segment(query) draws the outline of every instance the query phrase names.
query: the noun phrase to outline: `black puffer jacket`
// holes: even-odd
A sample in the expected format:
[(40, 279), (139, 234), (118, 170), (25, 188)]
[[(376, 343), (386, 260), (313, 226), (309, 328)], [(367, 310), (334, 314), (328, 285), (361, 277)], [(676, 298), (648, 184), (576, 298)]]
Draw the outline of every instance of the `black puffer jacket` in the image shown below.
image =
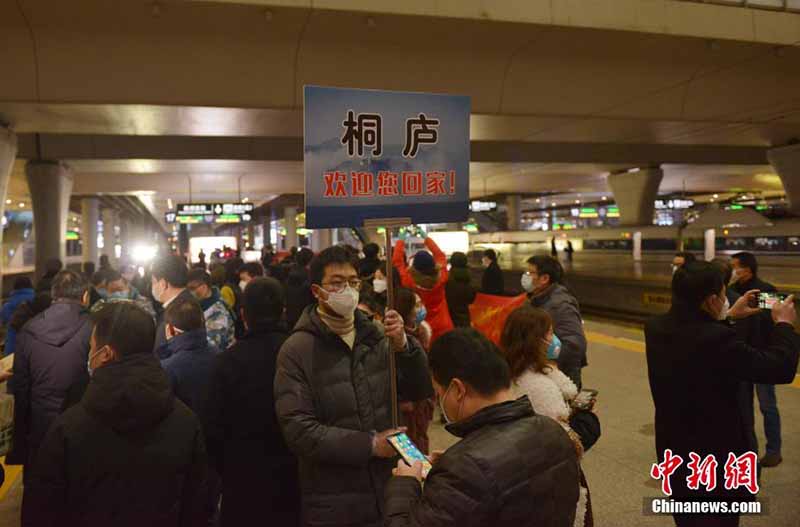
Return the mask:
[(289, 330), (292, 330), (300, 318), (305, 308), (314, 302), (314, 298), (311, 291), (311, 286), (307, 268), (297, 265), (293, 265), (290, 270), (286, 282), (286, 319)]
[(201, 428), (198, 420), (188, 408), (171, 394), (169, 382), (155, 357), (148, 353), (131, 356), (98, 369), (92, 378), (81, 402), (56, 419), (40, 449), (32, 475), (24, 490), (22, 526), (105, 527), (195, 527), (205, 523), (207, 462)]
[(552, 418), (535, 415), (527, 397), (487, 407), (468, 419), (447, 426), (447, 431), (464, 439), (443, 453), (428, 476), (424, 489), (413, 477), (393, 477), (386, 488), (386, 527), (410, 526), (509, 527), (533, 526), (540, 527), (571, 527), (574, 523), (579, 491), (579, 467), (574, 447), (563, 428)]
[[(368, 526), (381, 524), (384, 486), (391, 475), (392, 460), (372, 458), (372, 434), (392, 428), (389, 369), (389, 342), (377, 326), (356, 310), (356, 339), (352, 350), (324, 325), (316, 311), (316, 304), (305, 310), (293, 333), (283, 345), (279, 354), (275, 384), (276, 409), (288, 446), (298, 455), (303, 508), (303, 524), (311, 526)], [(397, 355), (398, 386), (406, 400), (424, 400), (433, 394), (425, 353), (414, 338), (409, 338), (409, 349)]]

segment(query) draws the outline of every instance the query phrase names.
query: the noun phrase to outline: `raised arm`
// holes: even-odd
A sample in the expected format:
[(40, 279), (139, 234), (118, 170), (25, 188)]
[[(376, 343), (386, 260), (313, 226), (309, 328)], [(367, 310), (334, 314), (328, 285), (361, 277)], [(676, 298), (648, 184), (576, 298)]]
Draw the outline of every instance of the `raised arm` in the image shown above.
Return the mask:
[(424, 241), (425, 246), (430, 250), (433, 256), (435, 263), (442, 268), (446, 268), (447, 262), (446, 256), (431, 237), (427, 237)]

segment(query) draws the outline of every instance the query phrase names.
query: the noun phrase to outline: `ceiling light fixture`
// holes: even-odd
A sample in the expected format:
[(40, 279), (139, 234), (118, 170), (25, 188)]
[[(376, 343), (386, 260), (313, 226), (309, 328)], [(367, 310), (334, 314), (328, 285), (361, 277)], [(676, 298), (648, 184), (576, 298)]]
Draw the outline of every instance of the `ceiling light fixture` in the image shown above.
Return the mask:
[(628, 173), (636, 173), (640, 171), (641, 170), (639, 167), (635, 167), (627, 170)]

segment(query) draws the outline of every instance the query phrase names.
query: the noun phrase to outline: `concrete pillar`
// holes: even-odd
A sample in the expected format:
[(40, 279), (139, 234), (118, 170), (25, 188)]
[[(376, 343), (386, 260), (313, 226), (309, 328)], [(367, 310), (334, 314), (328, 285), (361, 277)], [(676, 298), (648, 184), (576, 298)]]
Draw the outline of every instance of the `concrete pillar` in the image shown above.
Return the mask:
[(507, 230), (512, 231), (519, 231), (521, 223), (521, 195), (510, 195), (506, 197), (506, 214), (507, 218), (506, 225)]
[(247, 224), (247, 244), (254, 249), (256, 245), (255, 240), (255, 224), (251, 222)]
[(97, 267), (99, 258), (97, 243), (98, 233), (99, 207), (99, 198), (92, 197), (81, 199), (82, 222), (81, 229), (82, 251), (82, 258), (83, 262), (91, 262)]
[(640, 262), (642, 259), (642, 232), (638, 231), (633, 233), (633, 258), (634, 262)]
[(781, 180), (786, 194), (789, 210), (794, 213), (800, 214), (800, 144), (796, 144), (788, 146), (775, 148), (768, 151), (768, 159), (779, 176)]
[(117, 243), (115, 228), (118, 222), (118, 212), (114, 209), (102, 209), (104, 247), (102, 253), (108, 256), (110, 265), (114, 268), (118, 268), (118, 262), (116, 256), (116, 252), (115, 247)]
[[(16, 158), (17, 148), (17, 139), (15, 134), (10, 130), (0, 124), (0, 218), (4, 215), (5, 204), (9, 182), (13, 165)], [(4, 271), (3, 258), (0, 254), (0, 291), (2, 291), (2, 276)], [(0, 246), (2, 246), (3, 229), (0, 225)]]
[(659, 168), (649, 168), (640, 170), (608, 175), (608, 183), (620, 212), (620, 225), (625, 226), (653, 225), (654, 203), (664, 172)]
[(44, 274), (46, 262), (51, 259), (58, 259), (65, 263), (66, 249), (66, 231), (70, 197), (73, 185), (73, 177), (68, 167), (60, 162), (44, 160), (32, 160), (26, 164), (26, 175), (33, 206), (35, 237), (35, 274), (37, 279)]
[(314, 229), (311, 239), (311, 249), (316, 253), (317, 253), (333, 245), (333, 236), (332, 229)]
[(179, 226), (178, 237), (178, 249), (179, 254), (183, 255), (188, 253), (190, 248), (189, 241), (189, 233), (187, 224), (182, 224)]
[(707, 229), (704, 233), (704, 255), (705, 261), (712, 261), (715, 257), (715, 229)]
[(128, 215), (120, 215), (119, 221), (120, 231), (119, 242), (122, 248), (121, 253), (120, 264), (126, 264), (130, 262), (131, 240), (132, 231), (131, 220)]
[(286, 250), (290, 250), (292, 246), (298, 247), (297, 225), (296, 221), (297, 211), (297, 207), (285, 207), (284, 212), (284, 224), (286, 229), (285, 244)]

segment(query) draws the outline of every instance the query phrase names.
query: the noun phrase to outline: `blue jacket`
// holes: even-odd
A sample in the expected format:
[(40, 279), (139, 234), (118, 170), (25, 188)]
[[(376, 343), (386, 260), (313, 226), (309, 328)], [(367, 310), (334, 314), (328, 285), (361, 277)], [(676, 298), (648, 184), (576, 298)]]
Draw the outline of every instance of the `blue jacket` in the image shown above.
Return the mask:
[[(14, 312), (20, 304), (34, 299), (35, 295), (35, 290), (31, 288), (17, 289), (12, 292), (9, 299), (2, 307), (0, 311), (0, 319), (4, 325), (8, 326), (12, 318)], [(10, 327), (8, 327), (6, 337), (3, 355), (8, 355), (14, 352), (16, 337), (16, 330)]]
[(201, 329), (180, 334), (167, 341), (162, 349), (165, 357), (161, 361), (161, 365), (169, 378), (174, 394), (178, 398), (198, 415), (202, 415), (203, 407), (205, 403), (215, 355), (219, 352), (208, 344), (205, 330)]

